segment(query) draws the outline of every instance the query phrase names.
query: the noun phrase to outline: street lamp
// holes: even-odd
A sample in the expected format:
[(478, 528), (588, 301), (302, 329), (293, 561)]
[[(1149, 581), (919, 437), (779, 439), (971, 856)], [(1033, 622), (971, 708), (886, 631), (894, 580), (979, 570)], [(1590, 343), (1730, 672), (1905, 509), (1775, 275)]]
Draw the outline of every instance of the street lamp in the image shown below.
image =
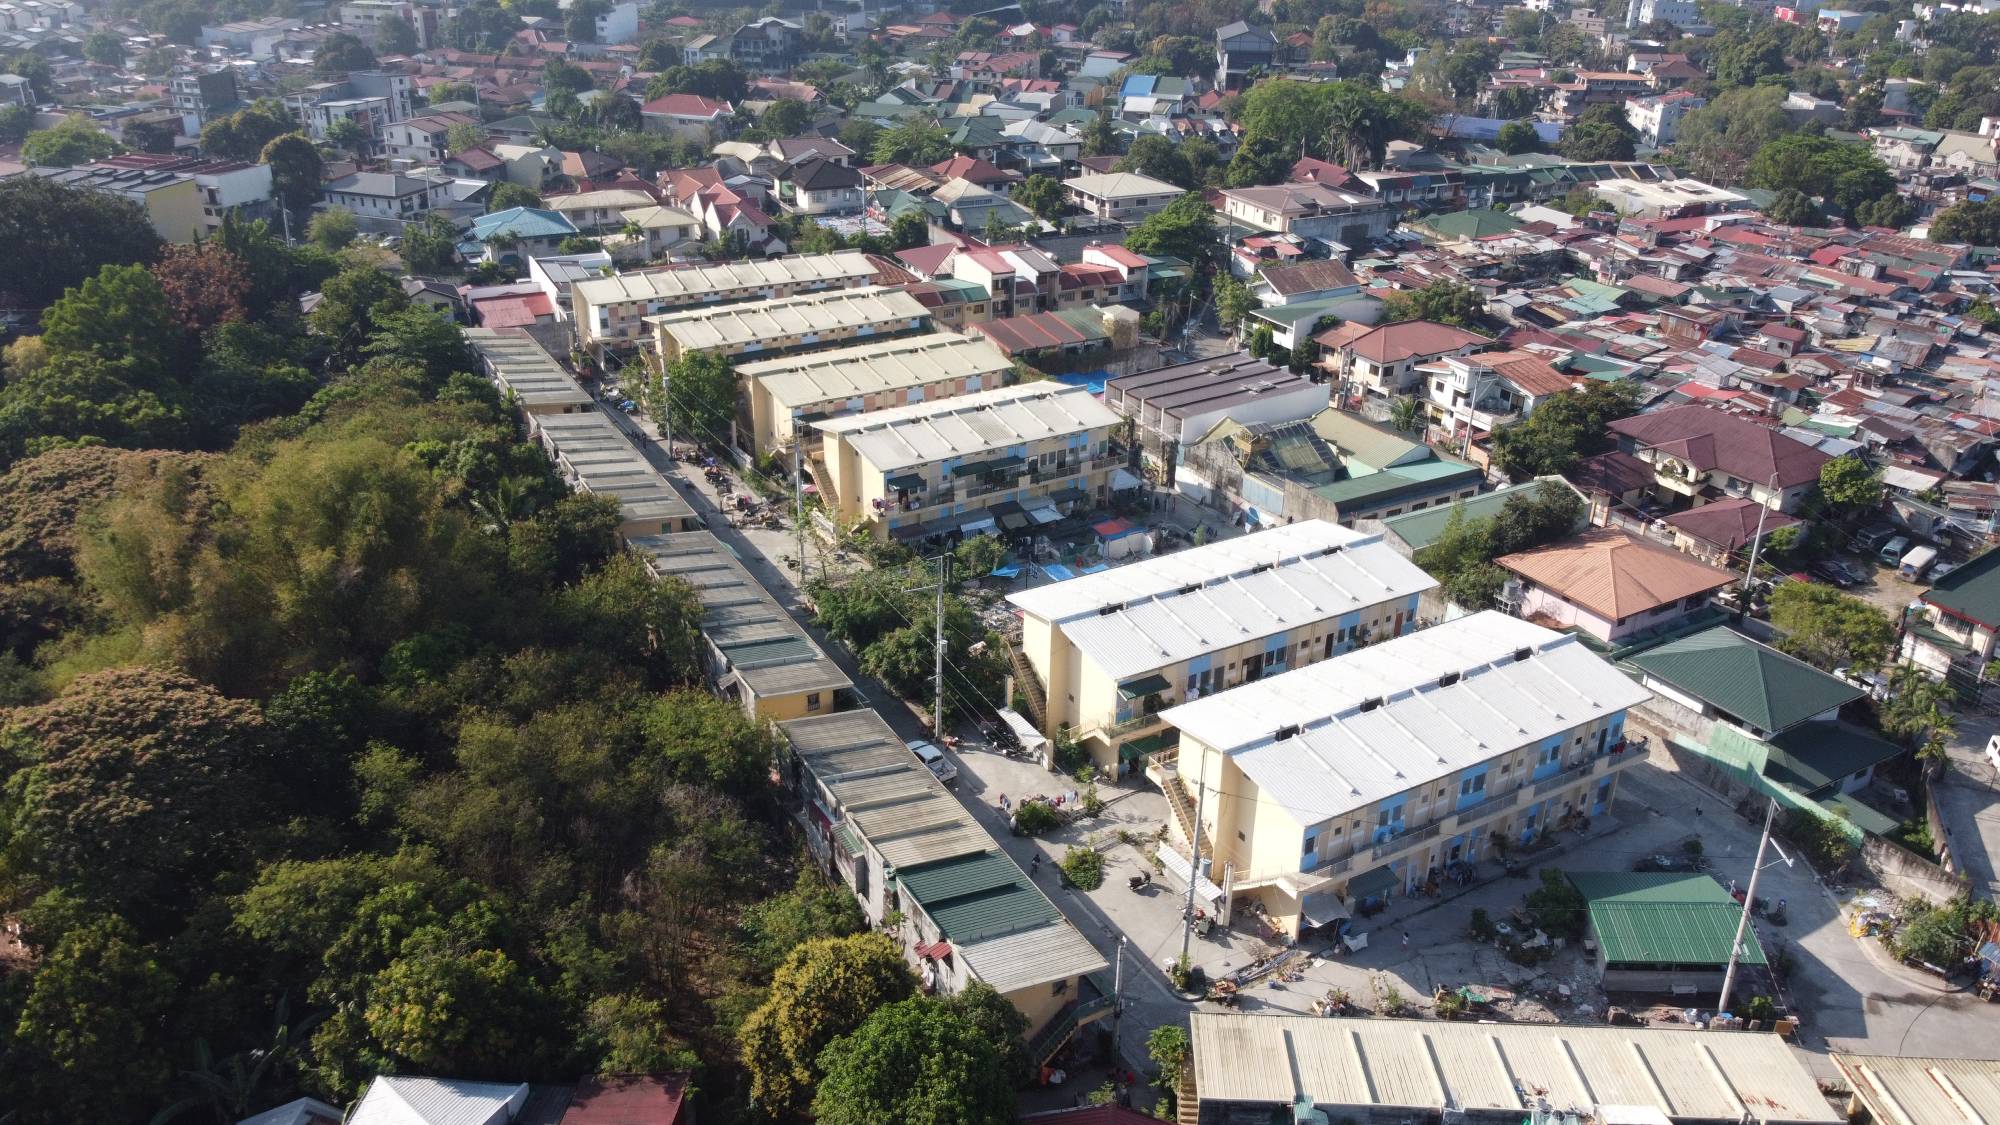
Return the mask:
[(1780, 860), (1787, 867), (1793, 866), (1793, 860), (1770, 838), (1777, 807), (1775, 799), (1769, 799), (1766, 818), (1757, 854), (1746, 890), (1725, 976), (1717, 1003), (1717, 1014), (1727, 1011), (1746, 932), (1748, 928), (1761, 872), (1768, 866), (1764, 861), (1766, 848), (1776, 849)]

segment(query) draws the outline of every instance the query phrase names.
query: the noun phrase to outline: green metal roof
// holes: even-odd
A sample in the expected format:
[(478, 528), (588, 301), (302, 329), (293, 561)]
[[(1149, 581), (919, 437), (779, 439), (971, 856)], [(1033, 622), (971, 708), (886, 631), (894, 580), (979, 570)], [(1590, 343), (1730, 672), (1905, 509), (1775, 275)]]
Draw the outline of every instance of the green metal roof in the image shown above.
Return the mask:
[[(1454, 511), (1462, 509), (1468, 522), (1497, 517), (1508, 498), (1517, 495), (1532, 495), (1543, 482), (1539, 480), (1531, 480), (1475, 496), (1469, 499), (1388, 518), (1383, 521), (1385, 530), (1393, 532), (1409, 546), (1413, 554), (1433, 545), (1447, 526)], [(1586, 520), (1580, 515), (1578, 522), (1580, 527)]]
[(1924, 601), (1981, 624), (2000, 625), (2000, 551), (1991, 551), (1962, 566), (1937, 581), (1921, 596)]
[(1170, 690), (1171, 684), (1165, 677), (1157, 673), (1153, 673), (1135, 680), (1118, 685), (1118, 693), (1127, 699), (1137, 698)]
[(1780, 732), (1861, 697), (1863, 690), (1720, 625), (1631, 657), (1631, 663), (1648, 674), (1764, 732)]
[[(1742, 908), (1712, 876), (1699, 874), (1614, 872), (1571, 872), (1567, 876), (1587, 900), (1591, 925), (1610, 965), (1717, 966), (1727, 962)], [(1753, 931), (1746, 933), (1742, 962), (1748, 964), (1766, 963)]]
[(1868, 833), (1882, 837), (1888, 837), (1896, 831), (1899, 823), (1895, 818), (1883, 813), (1850, 794), (1841, 793), (1817, 802), (1832, 815), (1848, 822)]
[(1763, 771), (1765, 777), (1803, 794), (1818, 796), (1822, 790), (1834, 789), (1845, 778), (1903, 754), (1904, 748), (1849, 723), (1815, 723), (1788, 731), (1771, 740), (1772, 749)]
[(1511, 233), (1520, 229), (1524, 225), (1520, 220), (1505, 212), (1486, 210), (1469, 210), (1431, 216), (1418, 221), (1416, 225), (1447, 239), (1476, 239)]
[(1061, 916), (1043, 895), (1030, 884), (1018, 866), (1003, 853), (991, 852), (949, 859), (897, 875), (904, 889), (949, 941), (963, 945), (1000, 935), (1031, 929), (1054, 922)]
[(1333, 503), (1354, 505), (1369, 502), (1380, 502), (1405, 494), (1418, 495), (1454, 487), (1466, 480), (1479, 480), (1482, 474), (1476, 467), (1455, 462), (1439, 460), (1397, 466), (1375, 473), (1354, 477), (1313, 488), (1313, 493)]

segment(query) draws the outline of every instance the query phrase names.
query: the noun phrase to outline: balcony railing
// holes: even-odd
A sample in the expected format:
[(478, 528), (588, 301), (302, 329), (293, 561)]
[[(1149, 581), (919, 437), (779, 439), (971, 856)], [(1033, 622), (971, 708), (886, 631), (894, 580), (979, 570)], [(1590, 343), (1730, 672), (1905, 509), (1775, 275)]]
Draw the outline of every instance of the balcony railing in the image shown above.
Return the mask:
[(1400, 834), (1375, 845), (1371, 852), (1371, 859), (1377, 859), (1410, 846), (1435, 838), (1440, 834), (1444, 823), (1444, 819), (1438, 819), (1420, 828)]
[(1522, 790), (1517, 788), (1506, 793), (1488, 797), (1477, 803), (1458, 810), (1455, 815), (1456, 827), (1463, 829), (1496, 813), (1511, 807), (1517, 803)]
[(1537, 796), (1542, 796), (1566, 787), (1592, 774), (1606, 757), (1593, 757), (1583, 762), (1571, 766), (1535, 784), (1533, 792)]
[(1099, 727), (1100, 732), (1110, 737), (1117, 738), (1144, 729), (1162, 722), (1161, 712), (1173, 704), (1163, 700), (1158, 710), (1146, 712)]

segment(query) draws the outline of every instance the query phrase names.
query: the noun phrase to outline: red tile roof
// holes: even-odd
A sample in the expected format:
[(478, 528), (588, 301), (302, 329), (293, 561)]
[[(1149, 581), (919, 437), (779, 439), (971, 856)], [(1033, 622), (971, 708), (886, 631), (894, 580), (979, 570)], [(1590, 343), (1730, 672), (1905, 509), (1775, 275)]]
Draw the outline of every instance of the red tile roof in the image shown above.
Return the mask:
[(1704, 471), (1717, 470), (1747, 481), (1766, 483), (1776, 474), (1779, 487), (1791, 487), (1817, 481), (1821, 466), (1830, 459), (1830, 455), (1743, 417), (1692, 403), (1611, 422), (1607, 429), (1642, 446), (1655, 447)]
[[(1354, 355), (1378, 363), (1393, 363), (1419, 356), (1435, 356), (1457, 351), (1460, 347), (1475, 346), (1491, 342), (1490, 338), (1474, 332), (1430, 321), (1416, 320), (1374, 327), (1351, 338), (1350, 347)], [(1334, 334), (1330, 332), (1317, 339), (1326, 346), (1339, 347), (1342, 343), (1328, 343), (1323, 337)]]
[(692, 1117), (684, 1114), (684, 1100), (690, 1079), (684, 1074), (626, 1075), (583, 1078), (575, 1087), (559, 1125), (679, 1125)]
[(729, 102), (709, 99), (699, 95), (682, 93), (668, 95), (646, 102), (642, 108), (642, 113), (683, 117), (711, 117), (733, 113), (733, 108)]

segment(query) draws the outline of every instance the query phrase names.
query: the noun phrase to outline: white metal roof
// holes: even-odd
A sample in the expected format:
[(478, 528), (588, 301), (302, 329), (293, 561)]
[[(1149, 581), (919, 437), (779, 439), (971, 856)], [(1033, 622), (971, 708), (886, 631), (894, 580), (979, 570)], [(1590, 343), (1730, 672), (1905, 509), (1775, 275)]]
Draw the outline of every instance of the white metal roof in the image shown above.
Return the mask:
[(1856, 1055), (1836, 1053), (1831, 1056), (1878, 1125), (1985, 1125), (2000, 1120), (2000, 1062), (1992, 1060)]
[(741, 364), (736, 369), (743, 378), (760, 382), (780, 407), (794, 408), (977, 375), (997, 374), (1010, 370), (1013, 362), (985, 336), (965, 336), (942, 332)]
[(1003, 994), (1108, 969), (1108, 962), (1079, 931), (1063, 919), (1050, 924), (956, 947), (975, 976)]
[(466, 340), (479, 356), (489, 373), (526, 406), (582, 406), (591, 404), (591, 398), (557, 361), (526, 333), (474, 328), (465, 330)]
[(830, 254), (746, 260), (626, 274), (580, 283), (575, 291), (584, 301), (593, 304), (696, 298), (704, 294), (765, 285), (871, 277), (876, 269), (862, 251), (843, 251)]
[(740, 346), (804, 334), (820, 333), (923, 318), (929, 314), (923, 305), (906, 291), (882, 286), (831, 290), (783, 298), (712, 308), (683, 309), (645, 318), (659, 330), (674, 337), (685, 350)]
[(1555, 1110), (1601, 1120), (1604, 1107), (1651, 1107), (1674, 1121), (1760, 1121), (1829, 1125), (1846, 1120), (1820, 1093), (1811, 1075), (1789, 1046), (1773, 1034), (1534, 1024), (1498, 1024), (1193, 1013), (1191, 1027), (1197, 1097), (1204, 1104), (1290, 1105), (1301, 1094), (1336, 1116), (1344, 1109), (1437, 1111), (1450, 1106), (1473, 1113), (1523, 1113), (1542, 1098)]
[(493, 1125), (507, 1121), (525, 1104), (529, 1091), (528, 1085), (385, 1075), (376, 1077), (348, 1117), (349, 1125)]
[(814, 423), (821, 432), (847, 435), (846, 440), (875, 469), (886, 472), (1004, 449), (1029, 442), (1118, 425), (1120, 417), (1101, 404), (1085, 387), (1041, 381)]
[[(1437, 586), (1437, 581), (1380, 539), (1316, 519), (1011, 595), (1012, 601), (1040, 617), (1035, 608), (1068, 604), (1057, 624), (1067, 638), (1106, 674), (1119, 679), (1367, 608), (1412, 597)], [(1102, 582), (1143, 566), (1149, 570), (1123, 582)], [(1093, 587), (1071, 596), (1060, 588), (1087, 583)], [(1233, 547), (1234, 551), (1210, 554), (1216, 547)]]
[(1233, 762), (1301, 825), (1316, 824), (1638, 704), (1651, 695), (1572, 637), (1489, 610), (1168, 709), (1163, 715), (1189, 738), (1229, 754)]

